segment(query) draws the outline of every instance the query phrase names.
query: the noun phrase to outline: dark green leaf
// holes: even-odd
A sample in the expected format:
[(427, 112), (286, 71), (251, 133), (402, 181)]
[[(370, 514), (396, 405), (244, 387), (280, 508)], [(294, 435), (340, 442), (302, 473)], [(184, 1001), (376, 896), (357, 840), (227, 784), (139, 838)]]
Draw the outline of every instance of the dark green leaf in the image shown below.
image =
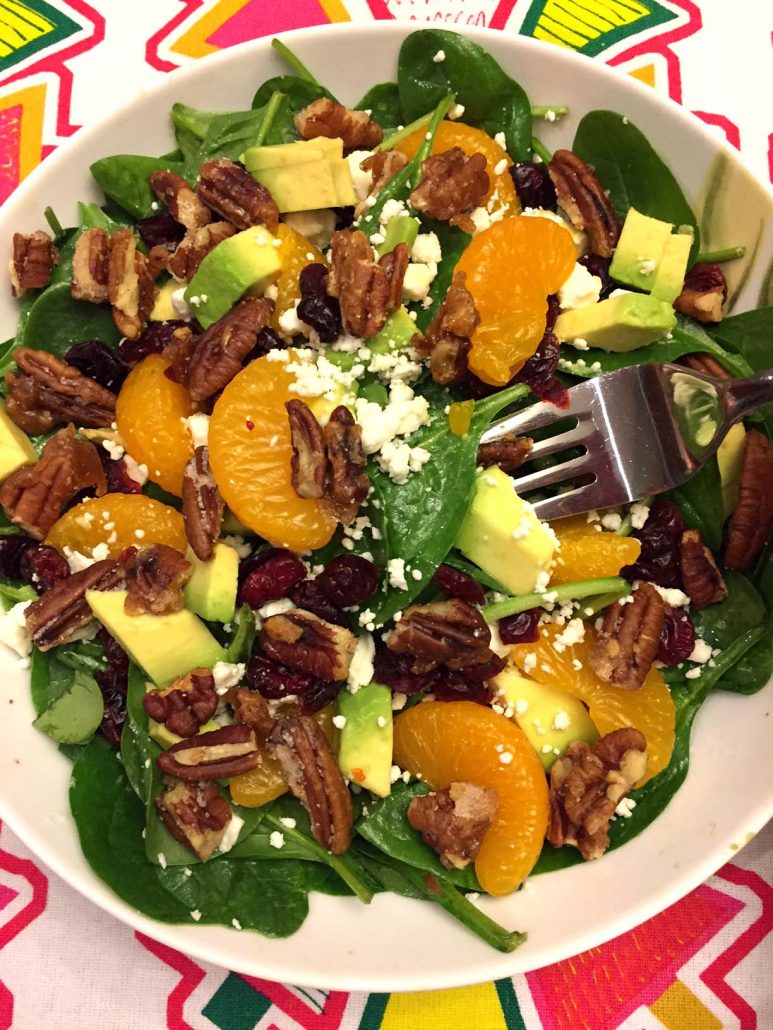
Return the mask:
[(723, 527), (725, 519), (720, 476), (717, 459), (715, 455), (694, 475), (681, 486), (669, 492), (668, 496), (678, 505), (688, 527), (700, 530), (704, 542), (712, 551), (717, 551), (721, 548)]
[(752, 575), (752, 581), (759, 592), (766, 606), (768, 613), (773, 613), (773, 534), (771, 534), (756, 563)]
[(31, 309), (25, 325), (20, 342), (21, 346), (44, 349), (61, 357), (73, 344), (88, 340), (98, 339), (110, 346), (116, 346), (122, 336), (114, 324), (110, 308), (73, 299), (70, 293), (70, 283), (61, 283), (50, 287), (41, 294)]
[(74, 671), (59, 661), (54, 651), (43, 652), (33, 647), (31, 658), (31, 697), (36, 714), (40, 715), (66, 693), (71, 687), (74, 676)]
[(91, 174), (107, 196), (135, 218), (140, 219), (153, 215), (152, 205), (156, 199), (148, 181), (150, 175), (156, 171), (168, 169), (184, 176), (186, 172), (185, 165), (164, 159), (139, 155), (114, 155), (99, 160), (91, 165)]
[(396, 130), (398, 126), (404, 124), (398, 86), (396, 82), (384, 82), (371, 87), (355, 107), (356, 110), (369, 110), (371, 118), (380, 125), (386, 135)]
[(316, 100), (324, 97), (335, 99), (329, 91), (322, 86), (293, 75), (286, 75), (272, 78), (263, 83), (253, 98), (252, 109), (265, 108), (275, 91), (284, 94), (284, 99), (280, 108), (275, 117), (270, 130), (264, 142), (267, 146), (294, 142), (299, 138), (293, 119), (306, 106)]
[(435, 278), (431, 283), (429, 293), (432, 303), (428, 306), (419, 308), (416, 321), (418, 329), (425, 331), (444, 299), (451, 283), (456, 266), (466, 248), (471, 240), (471, 236), (458, 227), (432, 219), (422, 218), (422, 232), (434, 232), (438, 237), (443, 255)]
[(746, 576), (734, 571), (726, 571), (724, 577), (728, 592), (727, 597), (722, 601), (691, 613), (697, 637), (704, 640), (714, 648), (726, 649), (746, 631), (760, 625), (765, 618), (766, 612), (765, 606), (758, 592)]
[(763, 637), (718, 681), (717, 688), (747, 695), (754, 694), (767, 685), (773, 675), (773, 622), (768, 619)]
[(445, 556), (443, 563), (448, 565), (455, 569), (468, 575), (475, 579), (485, 588), (507, 595), (509, 591), (493, 577), (462, 557), (459, 552), (454, 551)]
[(37, 717), (33, 725), (39, 730), (58, 742), (65, 744), (77, 744), (89, 740), (101, 723), (104, 712), (102, 693), (96, 681), (86, 673), (78, 671), (73, 674), (72, 681), (68, 689)]

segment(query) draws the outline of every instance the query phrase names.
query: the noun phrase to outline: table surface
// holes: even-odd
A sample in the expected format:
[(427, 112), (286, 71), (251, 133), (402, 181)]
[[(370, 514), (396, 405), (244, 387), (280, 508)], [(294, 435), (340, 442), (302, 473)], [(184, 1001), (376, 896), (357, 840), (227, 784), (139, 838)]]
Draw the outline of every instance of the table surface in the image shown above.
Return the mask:
[[(243, 977), (185, 956), (119, 924), (52, 875), (6, 827), (0, 827), (0, 1030), (103, 1028), (110, 1030), (217, 1028), (225, 1030), (446, 1030), (451, 1027), (595, 1030), (714, 1030), (773, 1026), (773, 824), (713, 877), (671, 908), (616, 941), (535, 973), (474, 987), (428, 994), (374, 995), (306, 990)], [(242, 0), (47, 0), (0, 0), (0, 203), (28, 172), (81, 126), (105, 114), (105, 99), (93, 85), (119, 65), (127, 97), (175, 68), (241, 41), (298, 27), (335, 21), (402, 18), (463, 30), (465, 25), (484, 25), (569, 46), (631, 74), (680, 103), (742, 151), (747, 162), (762, 179), (773, 181), (773, 136), (770, 123), (772, 9), (758, 0), (566, 0)]]

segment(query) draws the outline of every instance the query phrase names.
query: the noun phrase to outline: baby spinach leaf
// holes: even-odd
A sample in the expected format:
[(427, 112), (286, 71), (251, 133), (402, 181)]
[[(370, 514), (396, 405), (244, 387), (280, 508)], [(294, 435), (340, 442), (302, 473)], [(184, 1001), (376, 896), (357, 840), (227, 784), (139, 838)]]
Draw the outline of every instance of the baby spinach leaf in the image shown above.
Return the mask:
[(396, 130), (398, 126), (404, 123), (398, 85), (394, 82), (384, 82), (371, 87), (355, 106), (355, 110), (363, 110), (370, 111), (370, 116), (383, 130), (386, 135)]
[(136, 728), (131, 720), (127, 718), (121, 736), (120, 748), (121, 760), (129, 782), (138, 798), (146, 805), (152, 799), (153, 779), (153, 766), (160, 751), (159, 746), (146, 734)]
[(218, 113), (198, 109), (179, 102), (172, 106), (170, 114), (174, 130), (179, 142), (179, 132), (185, 133), (185, 141), (196, 140), (196, 150), (201, 142), (206, 136), (214, 119), (218, 117)]
[(754, 694), (767, 685), (773, 674), (773, 621), (768, 617), (763, 637), (717, 682), (717, 688), (747, 695)]
[(77, 744), (89, 740), (101, 723), (104, 713), (104, 705), (101, 691), (95, 680), (86, 673), (78, 671), (73, 673), (71, 684), (66, 691), (37, 717), (33, 724), (39, 730), (58, 742), (65, 744)]
[(688, 527), (700, 530), (704, 542), (712, 551), (718, 551), (722, 544), (722, 534), (725, 518), (719, 469), (717, 460), (715, 455), (694, 475), (679, 487), (669, 492), (668, 496), (678, 505)]
[(39, 716), (63, 696), (70, 689), (74, 675), (73, 671), (58, 660), (55, 650), (45, 652), (33, 647), (31, 658), (31, 669), (30, 680), (31, 698), (35, 712)]
[[(74, 344), (88, 340), (98, 339), (112, 347), (117, 345), (121, 336), (114, 323), (109, 307), (76, 300), (71, 297), (69, 282), (63, 282), (49, 287), (37, 298), (26, 319), (18, 345), (46, 350), (60, 357)], [(10, 367), (12, 359), (11, 353), (4, 364)]]
[(36, 600), (38, 595), (33, 588), (25, 584), (18, 586), (3, 581), (0, 585), (0, 598), (9, 602), (8, 608), (20, 602)]
[(292, 75), (274, 77), (264, 82), (255, 95), (251, 105), (253, 109), (263, 108), (268, 104), (274, 93), (282, 93), (284, 98), (264, 142), (267, 146), (295, 142), (299, 137), (293, 119), (302, 109), (314, 101), (325, 97), (335, 100), (332, 94), (324, 87), (319, 84)]
[(148, 217), (153, 214), (152, 204), (156, 199), (147, 179), (153, 172), (168, 169), (185, 177), (186, 169), (184, 163), (176, 163), (165, 159), (140, 155), (114, 155), (100, 159), (90, 166), (91, 174), (107, 196), (135, 218), (139, 219)]
[(251, 654), (256, 634), (256, 624), (254, 611), (245, 603), (239, 610), (238, 617), (239, 621), (237, 630), (227, 648), (225, 660), (230, 663), (242, 663), (247, 661)]
[(86, 641), (77, 641), (59, 646), (56, 650), (56, 655), (59, 661), (76, 671), (83, 671), (91, 675), (98, 671), (103, 671), (105, 667), (104, 656), (104, 649), (98, 639)]
[(773, 336), (773, 307), (766, 307), (736, 315), (727, 318), (711, 329), (711, 336), (727, 348), (742, 355), (754, 371), (763, 371), (771, 366), (771, 351)]
[[(332, 896), (353, 896), (354, 892), (348, 886), (332, 868), (315, 863), (306, 862), (304, 867), (306, 887), (309, 892), (313, 891)], [(369, 889), (373, 891), (373, 885), (370, 884)], [(347, 857), (353, 857), (348, 854)]]
[(501, 583), (466, 559), (458, 551), (454, 551), (445, 556), (443, 563), (455, 569), (468, 575), (472, 578), (477, 580), (483, 587), (507, 595), (508, 591)]
[(434, 232), (438, 237), (441, 246), (442, 258), (435, 278), (430, 285), (429, 296), (432, 302), (427, 307), (419, 306), (416, 323), (419, 329), (423, 332), (435, 316), (448, 291), (456, 266), (472, 237), (457, 226), (431, 219), (423, 218), (421, 232)]
[(758, 592), (748, 578), (739, 572), (727, 571), (723, 574), (729, 594), (723, 601), (692, 612), (691, 615), (697, 637), (704, 640), (714, 648), (726, 649), (747, 630), (759, 626), (766, 617), (766, 608)]
[(752, 580), (763, 600), (769, 613), (773, 613), (773, 535), (771, 535), (757, 560), (752, 576)]

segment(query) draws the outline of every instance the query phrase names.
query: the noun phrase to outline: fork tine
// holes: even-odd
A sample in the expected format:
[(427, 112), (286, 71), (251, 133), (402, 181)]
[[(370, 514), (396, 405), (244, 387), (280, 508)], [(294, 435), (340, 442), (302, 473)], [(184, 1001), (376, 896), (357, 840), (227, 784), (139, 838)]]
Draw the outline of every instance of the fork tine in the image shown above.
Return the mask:
[(578, 422), (575, 427), (564, 432), (534, 443), (529, 455), (529, 460), (545, 457), (576, 446), (587, 445), (587, 441), (597, 431), (591, 419), (586, 419)]
[(553, 497), (547, 498), (534, 502), (533, 508), (537, 517), (543, 521), (548, 521), (593, 510), (601, 506), (599, 500), (599, 484), (597, 480), (593, 482)]
[(558, 484), (576, 476), (592, 472), (592, 465), (587, 454), (581, 456), (540, 471), (528, 474), (518, 478), (514, 478), (514, 485), (517, 492), (521, 497), (528, 492), (547, 486)]
[(480, 439), (482, 444), (494, 441), (506, 434), (525, 435), (571, 416), (564, 409), (558, 409), (555, 405), (545, 402), (539, 402), (521, 411), (492, 423)]

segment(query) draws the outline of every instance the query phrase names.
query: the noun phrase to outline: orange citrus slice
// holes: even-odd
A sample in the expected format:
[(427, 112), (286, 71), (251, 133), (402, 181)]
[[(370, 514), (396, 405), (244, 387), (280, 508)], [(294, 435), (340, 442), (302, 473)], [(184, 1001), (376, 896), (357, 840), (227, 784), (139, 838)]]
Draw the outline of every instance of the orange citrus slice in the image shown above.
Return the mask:
[(146, 546), (157, 543), (166, 544), (185, 554), (187, 543), (182, 515), (173, 508), (151, 498), (137, 494), (109, 493), (102, 497), (86, 500), (67, 511), (50, 529), (46, 542), (61, 551), (66, 547), (92, 558), (94, 547), (106, 544), (108, 556), (115, 557), (129, 546)]
[(589, 579), (616, 576), (624, 566), (632, 564), (638, 559), (641, 549), (641, 543), (634, 538), (596, 530), (599, 523), (588, 524), (585, 514), (553, 521), (551, 525), (561, 546), (555, 553), (555, 565), (551, 573), (550, 584), (555, 585)]

